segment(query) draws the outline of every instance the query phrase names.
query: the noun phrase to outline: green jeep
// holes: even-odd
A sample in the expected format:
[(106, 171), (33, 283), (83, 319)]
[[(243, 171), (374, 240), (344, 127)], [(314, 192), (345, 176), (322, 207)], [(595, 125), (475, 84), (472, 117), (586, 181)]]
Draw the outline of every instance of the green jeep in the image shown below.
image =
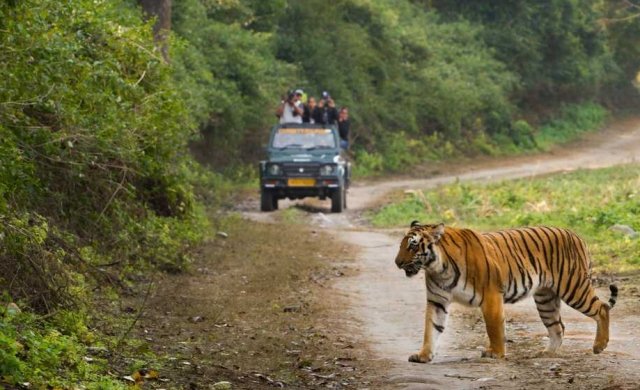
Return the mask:
[(272, 128), (267, 149), (268, 159), (260, 162), (261, 211), (272, 211), (278, 208), (278, 200), (286, 198), (293, 199), (301, 199), (307, 197), (317, 197), (322, 200), (331, 198), (331, 212), (342, 212), (346, 207), (346, 190), (349, 186), (350, 176), (350, 164), (344, 157), (339, 146), (339, 137), (337, 127), (319, 125), (290, 123), (277, 125)]

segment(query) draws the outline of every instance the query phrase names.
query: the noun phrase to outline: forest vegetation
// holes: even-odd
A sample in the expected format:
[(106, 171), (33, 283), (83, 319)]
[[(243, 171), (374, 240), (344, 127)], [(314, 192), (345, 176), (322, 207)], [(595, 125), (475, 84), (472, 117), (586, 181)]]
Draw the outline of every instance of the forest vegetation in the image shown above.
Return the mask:
[(629, 108), (637, 99), (634, 81), (640, 65), (638, 7), (627, 1), (584, 0), (500, 1), (339, 0), (330, 4), (320, 0), (185, 0), (181, 1), (89, 0), (0, 0), (0, 329), (0, 387), (29, 382), (34, 388), (68, 388), (81, 384), (93, 389), (125, 386), (122, 381), (106, 374), (106, 365), (135, 370), (137, 362), (94, 351), (135, 348), (135, 342), (123, 341), (128, 325), (114, 321), (105, 332), (97, 306), (107, 313), (124, 291), (139, 290), (152, 270), (178, 272), (188, 265), (195, 249), (209, 233), (208, 208), (219, 207), (233, 179), (250, 178), (281, 95), (291, 88), (303, 88), (311, 96), (327, 89), (340, 105), (351, 106), (354, 161), (361, 174), (400, 170), (425, 161), (478, 153), (501, 154), (543, 149), (580, 131), (599, 127), (611, 111)]

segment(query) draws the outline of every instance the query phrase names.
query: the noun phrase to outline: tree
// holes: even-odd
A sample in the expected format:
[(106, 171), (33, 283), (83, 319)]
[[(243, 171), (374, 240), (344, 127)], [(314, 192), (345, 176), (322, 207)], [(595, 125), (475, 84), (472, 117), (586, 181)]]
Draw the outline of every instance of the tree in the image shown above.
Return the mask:
[(635, 79), (640, 69), (640, 4), (635, 3), (630, 0), (617, 0), (607, 2), (607, 6), (603, 11), (604, 15), (600, 22), (603, 27), (608, 33), (610, 41), (616, 61), (623, 70), (625, 80), (631, 80)]
[(523, 106), (529, 106), (548, 103), (553, 104), (559, 100), (579, 100), (596, 97), (602, 85), (611, 81), (611, 75), (615, 73), (615, 65), (607, 43), (606, 35), (598, 23), (603, 0), (483, 0), (475, 1), (453, 0), (435, 0), (432, 5), (450, 20), (457, 20), (462, 17), (483, 25), (485, 42), (495, 50), (498, 59), (507, 64), (508, 68), (522, 77), (522, 88), (519, 95)]
[(168, 50), (168, 35), (171, 30), (172, 0), (138, 0), (145, 14), (151, 18), (157, 18), (153, 29), (154, 37), (160, 48), (163, 56), (166, 61), (169, 61)]

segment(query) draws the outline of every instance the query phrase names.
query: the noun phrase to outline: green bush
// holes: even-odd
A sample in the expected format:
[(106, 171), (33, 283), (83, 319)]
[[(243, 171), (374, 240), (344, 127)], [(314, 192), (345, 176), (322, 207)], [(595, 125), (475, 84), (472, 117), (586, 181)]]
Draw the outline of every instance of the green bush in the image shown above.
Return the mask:
[[(107, 251), (126, 253), (128, 246), (141, 248), (129, 260), (162, 263), (183, 262), (184, 252), (181, 243), (195, 240), (204, 218), (194, 199), (193, 187), (188, 178), (188, 141), (195, 134), (196, 128), (175, 86), (171, 69), (162, 59), (154, 46), (150, 26), (141, 22), (141, 14), (126, 1), (96, 3), (87, 0), (70, 3), (57, 1), (4, 3), (0, 6), (4, 28), (0, 40), (0, 71), (5, 74), (0, 91), (0, 180), (0, 210), (8, 208), (19, 219), (42, 219), (61, 229), (59, 235), (69, 232), (83, 242)], [(101, 239), (118, 230), (128, 241)], [(7, 219), (0, 219), (0, 229), (8, 231)], [(27, 210), (23, 215), (15, 214), (20, 209)], [(148, 253), (147, 246), (158, 250)]]
[(523, 149), (534, 149), (537, 147), (535, 138), (534, 137), (534, 129), (529, 123), (524, 120), (516, 120), (511, 127), (511, 133), (510, 137), (517, 146)]
[(479, 152), (483, 154), (494, 156), (501, 154), (497, 147), (489, 137), (484, 133), (478, 133), (472, 140), (471, 144), (470, 152)]
[(404, 132), (399, 132), (391, 133), (383, 137), (381, 151), (383, 156), (383, 166), (385, 170), (392, 171), (399, 171), (423, 161), (424, 157), (421, 152), (422, 144), (418, 141), (414, 140)]
[(7, 302), (3, 302), (0, 312), (0, 378), (0, 384), (17, 385), (28, 381), (33, 388), (68, 388), (79, 385), (89, 388), (114, 389), (125, 389), (125, 384), (100, 373), (106, 371), (106, 361), (99, 358), (90, 358), (86, 344), (77, 338), (75, 328), (80, 327), (86, 331), (86, 326), (78, 315), (65, 313), (57, 314), (56, 317), (67, 317), (63, 319), (54, 319), (54, 324), (67, 323), (63, 328), (69, 333), (63, 334), (55, 327), (39, 321), (36, 316), (25, 313), (8, 313), (5, 307)]
[(600, 105), (593, 103), (583, 103), (585, 104), (565, 105), (560, 111), (559, 117), (540, 127), (534, 136), (535, 143), (538, 148), (542, 150), (548, 150), (551, 146), (569, 141), (574, 139), (583, 133), (598, 130), (605, 122), (609, 116), (608, 111)]
[(370, 153), (365, 150), (361, 149), (356, 152), (354, 165), (353, 166), (353, 175), (357, 177), (360, 176), (370, 176), (382, 172), (384, 168), (384, 157), (378, 153), (374, 152)]
[[(209, 224), (202, 201), (207, 196), (221, 196), (216, 190), (204, 189), (213, 179), (190, 158), (188, 144), (198, 132), (171, 65), (165, 62), (154, 44), (151, 23), (145, 23), (134, 1), (78, 1), (31, 0), (0, 2), (0, 140), (0, 292), (6, 292), (22, 306), (24, 313), (11, 318), (0, 312), (0, 379), (11, 386), (26, 380), (36, 388), (88, 385), (122, 387), (101, 374), (106, 371), (105, 364), (85, 362), (86, 348), (96, 336), (81, 319), (88, 315), (95, 286), (108, 288), (108, 281), (134, 273), (153, 272), (157, 269), (177, 271), (188, 265), (192, 251), (205, 235)], [(47, 313), (47, 321), (27, 312)], [(100, 266), (113, 263), (108, 273)]]

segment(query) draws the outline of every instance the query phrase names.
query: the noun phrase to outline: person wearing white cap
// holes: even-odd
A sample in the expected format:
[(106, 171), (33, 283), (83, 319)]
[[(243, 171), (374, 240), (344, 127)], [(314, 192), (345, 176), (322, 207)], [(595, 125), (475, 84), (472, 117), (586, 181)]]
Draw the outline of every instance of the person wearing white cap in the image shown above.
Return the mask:
[(280, 105), (276, 111), (276, 116), (278, 116), (281, 124), (288, 123), (302, 123), (303, 111), (303, 106), (300, 100), (301, 96), (305, 93), (301, 89), (297, 89), (297, 90), (293, 92), (288, 94), (287, 99), (282, 101)]

